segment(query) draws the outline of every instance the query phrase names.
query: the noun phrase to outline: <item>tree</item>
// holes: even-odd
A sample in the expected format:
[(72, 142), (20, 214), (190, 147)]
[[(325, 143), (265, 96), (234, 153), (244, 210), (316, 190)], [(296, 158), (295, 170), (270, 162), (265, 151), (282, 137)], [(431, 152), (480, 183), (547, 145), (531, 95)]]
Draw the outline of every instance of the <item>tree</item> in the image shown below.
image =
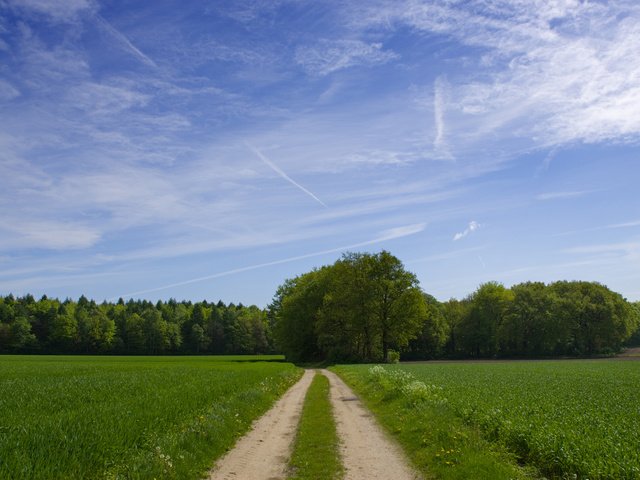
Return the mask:
[(370, 283), (373, 293), (374, 310), (377, 318), (377, 325), (380, 330), (380, 338), (383, 360), (387, 361), (389, 348), (401, 349), (406, 346), (410, 340), (416, 336), (426, 316), (426, 305), (417, 278), (413, 273), (407, 272), (398, 258), (383, 250), (379, 254), (372, 256), (372, 275)]
[(377, 254), (359, 253), (348, 253), (332, 265), (302, 275), (288, 281), (280, 287), (270, 308), (270, 317), (275, 319), (275, 334), (279, 345), (290, 359), (308, 361), (321, 359), (340, 360), (378, 360), (385, 359), (390, 348), (400, 349), (417, 335), (426, 317), (426, 305), (415, 276), (405, 270), (401, 262), (385, 250)]
[(9, 340), (8, 345), (10, 349), (16, 352), (29, 351), (37, 348), (38, 344), (37, 337), (31, 332), (31, 325), (27, 318), (21, 316), (16, 318), (9, 328)]
[(371, 265), (369, 257), (359, 253), (347, 253), (332, 266), (324, 268), (318, 296), (322, 296), (319, 309), (315, 315), (315, 332), (318, 338), (317, 342), (323, 358), (331, 360), (352, 361), (372, 360), (381, 356), (377, 334), (375, 324), (376, 319), (373, 310), (373, 298), (374, 292), (370, 285)]
[(512, 299), (512, 293), (502, 285), (496, 282), (489, 282), (480, 286), (470, 298), (470, 307), (460, 326), (460, 345), (464, 354), (476, 357), (486, 357), (495, 355), (498, 351), (497, 338), (497, 332), (505, 317), (507, 309)]
[(471, 303), (470, 299), (458, 300), (452, 298), (441, 305), (448, 335), (444, 348), (445, 353), (451, 356), (458, 356), (463, 354), (463, 346), (460, 340), (464, 335), (462, 331), (468, 315)]
[(443, 349), (450, 335), (450, 330), (445, 317), (443, 305), (434, 297), (428, 294), (423, 294), (426, 306), (426, 315), (422, 323), (422, 327), (416, 338), (409, 342), (408, 351), (404, 358), (423, 359), (430, 359), (439, 357), (443, 353)]
[(144, 328), (144, 334), (147, 352), (153, 354), (160, 354), (170, 347), (171, 343), (167, 333), (167, 323), (163, 320), (160, 312), (155, 307), (145, 309), (142, 316)]
[(566, 353), (581, 355), (592, 355), (598, 353), (611, 353), (619, 351), (626, 340), (630, 337), (637, 326), (637, 318), (633, 308), (622, 296), (595, 282), (556, 282), (549, 287), (557, 295), (554, 307), (554, 314), (566, 327), (569, 333), (566, 343)]
[(203, 327), (198, 323), (194, 323), (191, 328), (191, 332), (190, 339), (196, 353), (200, 353), (200, 351), (205, 349), (208, 344), (208, 340), (205, 334)]
[(69, 352), (75, 350), (79, 341), (78, 324), (77, 320), (75, 316), (73, 307), (68, 304), (62, 304), (59, 308), (57, 314), (52, 322), (49, 337), (49, 343), (54, 350), (62, 352)]
[(549, 355), (554, 354), (565, 335), (561, 324), (554, 320), (552, 313), (554, 301), (552, 294), (543, 282), (527, 282), (511, 287), (513, 298), (507, 307), (507, 311), (503, 322), (499, 325), (497, 334), (500, 353), (507, 355)]
[(115, 336), (115, 323), (112, 319), (108, 318), (105, 312), (96, 306), (94, 302), (79, 302), (75, 311), (75, 315), (78, 327), (80, 345), (86, 353), (105, 352), (109, 351), (113, 344)]
[(315, 328), (319, 313), (326, 292), (325, 285), (327, 271), (324, 269), (312, 271), (287, 281), (279, 287), (272, 303), (269, 308), (276, 320), (274, 333), (277, 344), (291, 361), (311, 361), (320, 359), (321, 355), (318, 343), (318, 336)]

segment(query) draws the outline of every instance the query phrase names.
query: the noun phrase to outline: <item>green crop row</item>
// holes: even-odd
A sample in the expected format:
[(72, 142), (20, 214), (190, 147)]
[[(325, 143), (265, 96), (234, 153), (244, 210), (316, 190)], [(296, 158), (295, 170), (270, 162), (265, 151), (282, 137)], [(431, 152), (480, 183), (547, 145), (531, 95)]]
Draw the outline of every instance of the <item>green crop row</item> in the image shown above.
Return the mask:
[(25, 479), (97, 478), (118, 479), (154, 478), (198, 479), (249, 427), (252, 421), (265, 411), (300, 375), (300, 370), (290, 364), (277, 362), (234, 362), (207, 357), (0, 357), (0, 478)]
[(407, 409), (419, 408), (421, 404), (428, 404), (453, 413), (467, 424), (479, 428), (485, 438), (505, 446), (522, 463), (535, 466), (541, 473), (551, 478), (596, 479), (640, 479), (640, 404), (637, 399), (640, 382), (640, 362), (594, 361), (536, 361), (532, 362), (476, 363), (435, 363), (386, 367), (355, 366), (348, 369), (387, 392), (387, 397), (404, 396)]

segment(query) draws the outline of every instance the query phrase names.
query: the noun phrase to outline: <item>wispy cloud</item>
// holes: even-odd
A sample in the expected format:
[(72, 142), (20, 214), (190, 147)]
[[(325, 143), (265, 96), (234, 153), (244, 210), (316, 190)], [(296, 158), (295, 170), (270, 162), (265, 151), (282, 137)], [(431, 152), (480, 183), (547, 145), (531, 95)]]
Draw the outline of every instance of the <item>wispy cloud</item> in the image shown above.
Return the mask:
[(56, 250), (75, 249), (84, 249), (94, 245), (100, 238), (100, 232), (93, 228), (75, 223), (47, 220), (18, 222), (0, 228), (5, 231), (3, 237), (0, 241), (0, 248), (5, 249), (10, 248), (14, 249), (36, 247)]
[(630, 1), (612, 3), (588, 2), (513, 2), (506, 0), (445, 3), (434, 0), (394, 2), (380, 1), (373, 6), (352, 6), (350, 21), (365, 31), (397, 25), (406, 25), (416, 30), (444, 36), (480, 50), (479, 68), (483, 75), (472, 79), (449, 76), (454, 102), (447, 106), (458, 123), (451, 135), (457, 142), (493, 138), (493, 142), (517, 141), (532, 148), (545, 148), (577, 142), (596, 143), (604, 141), (628, 142), (637, 141), (640, 134), (640, 117), (632, 113), (640, 110), (640, 60), (632, 53), (640, 49), (640, 4)]
[(463, 231), (455, 234), (453, 238), (453, 241), (457, 241), (463, 238), (477, 230), (477, 229), (481, 227), (479, 223), (475, 221), (471, 221), (466, 229)]
[(437, 156), (444, 159), (453, 159), (448, 145), (445, 140), (445, 122), (444, 117), (447, 86), (447, 82), (443, 76), (436, 77), (434, 84), (434, 97), (433, 101), (434, 105), (434, 121), (436, 129), (436, 133), (434, 141), (434, 149)]
[(324, 76), (336, 71), (359, 65), (371, 66), (385, 63), (399, 56), (390, 50), (384, 50), (381, 43), (366, 43), (360, 40), (342, 40), (324, 40), (309, 46), (301, 46), (296, 49), (295, 61), (300, 65), (311, 75)]
[(309, 258), (340, 252), (372, 245), (416, 234), (422, 232), (426, 226), (425, 224), (414, 224), (397, 227), (381, 232), (378, 236), (370, 240), (349, 245), (281, 259), (269, 262), (261, 263), (217, 273), (211, 275), (203, 276), (155, 288), (124, 294), (113, 298), (123, 297), (127, 298), (191, 284), (196, 283), (263, 268), (297, 261)]
[(613, 224), (603, 225), (593, 227), (570, 231), (559, 233), (553, 236), (566, 236), (588, 232), (600, 231), (605, 230), (625, 229), (629, 228), (640, 227), (640, 220), (634, 220), (636, 221), (631, 221)]
[(12, 85), (10, 83), (0, 79), (0, 100), (11, 100), (19, 96), (20, 92)]
[(610, 229), (626, 228), (639, 227), (640, 225), (640, 220), (635, 220), (637, 221), (632, 221), (614, 224), (606, 226), (605, 228)]
[(46, 0), (8, 0), (8, 4), (14, 8), (19, 8), (23, 10), (34, 12), (45, 15), (55, 21), (65, 23), (74, 22), (78, 20), (79, 15), (85, 12), (90, 11), (94, 8), (94, 3), (90, 0), (66, 0), (62, 2), (53, 2)]
[(640, 242), (617, 242), (613, 243), (601, 244), (574, 247), (563, 250), (567, 253), (576, 254), (634, 254), (637, 256), (640, 252)]
[(326, 208), (328, 206), (314, 194), (306, 188), (301, 185), (288, 176), (285, 172), (281, 169), (268, 158), (258, 149), (246, 143), (247, 147), (253, 152), (268, 166), (280, 176), (284, 179), (309, 196), (317, 202)]
[(594, 192), (591, 190), (585, 190), (581, 191), (571, 191), (551, 192), (539, 194), (536, 197), (536, 199), (541, 201), (561, 199), (565, 199), (572, 198), (581, 197), (588, 194)]

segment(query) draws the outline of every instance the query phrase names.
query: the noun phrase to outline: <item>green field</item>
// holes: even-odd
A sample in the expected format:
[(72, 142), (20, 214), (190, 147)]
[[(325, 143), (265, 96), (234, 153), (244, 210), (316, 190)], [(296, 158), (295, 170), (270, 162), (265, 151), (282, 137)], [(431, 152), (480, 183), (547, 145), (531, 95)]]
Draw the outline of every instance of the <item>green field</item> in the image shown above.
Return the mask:
[[(437, 415), (445, 418), (449, 415), (480, 432), (483, 439), (513, 454), (520, 463), (534, 466), (544, 475), (554, 478), (599, 479), (640, 479), (640, 361), (533, 361), (532, 362), (444, 363), (411, 364), (398, 367), (349, 366), (336, 369), (369, 398), (382, 417), (389, 414), (382, 405), (393, 404), (398, 416), (406, 415), (416, 424), (420, 422), (420, 415), (430, 416), (432, 426), (437, 423)], [(425, 436), (425, 449), (434, 448), (431, 456), (449, 460), (450, 471), (466, 462), (457, 446), (466, 443), (444, 431), (439, 435)], [(459, 437), (468, 436), (470, 432), (461, 430)], [(394, 423), (391, 415), (387, 421), (388, 427)], [(452, 424), (447, 429), (454, 431), (457, 427)], [(417, 439), (415, 430), (410, 438)], [(441, 478), (465, 478), (451, 476)]]
[(301, 370), (285, 362), (260, 362), (261, 357), (154, 357), (0, 356), (0, 478), (25, 479), (98, 478), (169, 478), (190, 479), (199, 478), (234, 442), (301, 374)]

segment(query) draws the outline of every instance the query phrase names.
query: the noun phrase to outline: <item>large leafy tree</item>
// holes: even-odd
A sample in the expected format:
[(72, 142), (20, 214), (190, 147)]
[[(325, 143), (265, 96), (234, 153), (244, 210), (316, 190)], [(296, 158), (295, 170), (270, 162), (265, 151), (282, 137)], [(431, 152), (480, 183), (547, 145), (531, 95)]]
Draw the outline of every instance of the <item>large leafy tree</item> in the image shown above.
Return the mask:
[(445, 315), (445, 306), (439, 302), (436, 298), (431, 295), (425, 293), (424, 296), (426, 307), (426, 316), (417, 337), (409, 342), (409, 346), (407, 354), (404, 358), (421, 359), (429, 359), (436, 358), (442, 355), (447, 341), (451, 336), (451, 330)]
[(592, 355), (596, 353), (602, 353), (618, 351), (626, 340), (630, 337), (637, 327), (637, 317), (632, 306), (620, 295), (595, 282), (556, 282), (549, 287), (555, 295), (554, 314), (557, 320), (563, 324), (568, 331), (568, 337), (566, 341), (566, 353), (582, 355)]
[(360, 253), (348, 253), (334, 264), (289, 280), (279, 288), (271, 308), (276, 324), (276, 337), (279, 344), (290, 359), (297, 360), (328, 359), (335, 360), (385, 360), (390, 348), (403, 348), (418, 334), (427, 314), (425, 301), (415, 276), (405, 270), (401, 262), (387, 251), (376, 254)]
[(493, 356), (498, 353), (497, 332), (505, 318), (507, 310), (513, 296), (512, 292), (497, 282), (489, 282), (480, 286), (471, 297), (469, 310), (461, 323), (459, 342), (463, 352), (467, 355), (475, 357), (482, 357)]
[(566, 335), (566, 330), (561, 323), (556, 321), (553, 316), (554, 297), (545, 284), (541, 282), (527, 282), (511, 287), (512, 301), (508, 304), (506, 314), (497, 331), (500, 353), (508, 355), (548, 355), (556, 353)]

